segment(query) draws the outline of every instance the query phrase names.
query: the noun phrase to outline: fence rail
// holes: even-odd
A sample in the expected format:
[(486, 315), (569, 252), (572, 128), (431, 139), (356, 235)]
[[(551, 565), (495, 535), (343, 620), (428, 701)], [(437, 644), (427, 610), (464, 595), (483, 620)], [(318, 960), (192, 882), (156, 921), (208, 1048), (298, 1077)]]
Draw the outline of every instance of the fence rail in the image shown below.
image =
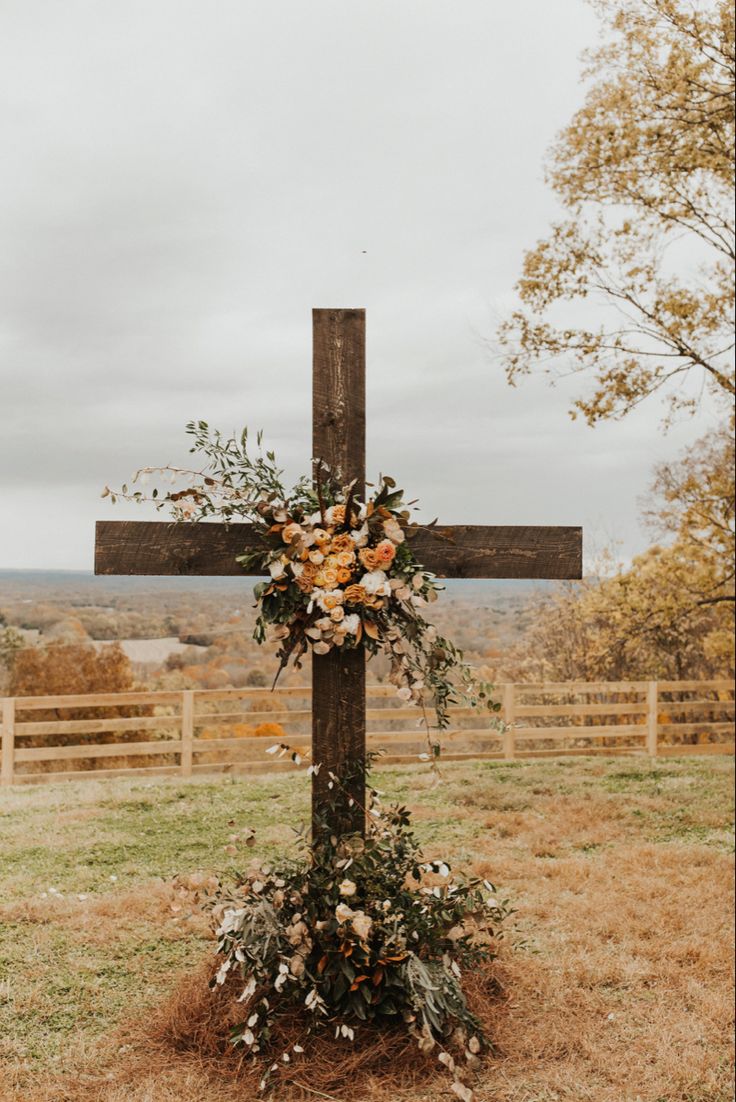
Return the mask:
[[(267, 689), (196, 690), (2, 698), (0, 782), (4, 785), (87, 778), (174, 774), (186, 777), (202, 772), (265, 772), (294, 767), (291, 762), (266, 757), (265, 747), (284, 740), (308, 757), (311, 689), (293, 686), (272, 692)], [(734, 753), (734, 681), (668, 681), (509, 683), (498, 686), (502, 724), (472, 708), (451, 708), (452, 727), (441, 734), (443, 760), (516, 759), (587, 754), (642, 754), (650, 756), (701, 753)], [(393, 687), (368, 685), (367, 747), (384, 749), (387, 764), (413, 763), (426, 748), (426, 735), (416, 724), (417, 711), (400, 703)], [(140, 710), (142, 714), (106, 716), (88, 714), (108, 709)], [(149, 733), (149, 738), (126, 742), (125, 736)], [(141, 765), (130, 765), (132, 758), (141, 759)], [(84, 712), (84, 718), (63, 715)]]

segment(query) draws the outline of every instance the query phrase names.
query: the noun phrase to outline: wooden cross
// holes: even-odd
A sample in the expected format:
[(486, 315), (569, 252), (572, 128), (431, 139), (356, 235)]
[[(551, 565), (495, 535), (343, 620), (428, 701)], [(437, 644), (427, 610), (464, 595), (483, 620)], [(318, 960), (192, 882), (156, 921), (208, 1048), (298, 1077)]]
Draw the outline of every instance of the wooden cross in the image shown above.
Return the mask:
[[(313, 311), (313, 458), (324, 462), (346, 482), (357, 480), (356, 495), (363, 497), (365, 480), (365, 311), (361, 309), (317, 309)], [(578, 527), (482, 526), (475, 525), (441, 526), (419, 529), (412, 538), (412, 547), (419, 562), (442, 578), (580, 578), (582, 574), (582, 529)], [(245, 573), (235, 558), (250, 546), (258, 546), (258, 538), (249, 524), (101, 521), (96, 524), (95, 574), (106, 575), (241, 575)], [(312, 778), (313, 823), (322, 818), (325, 805), (335, 799), (334, 789), (328, 796), (329, 772), (344, 777), (347, 767), (365, 762), (365, 657), (362, 649), (335, 648), (326, 655), (312, 657), (312, 760), (322, 767)], [(335, 812), (336, 821), (363, 830), (364, 783), (356, 773)]]

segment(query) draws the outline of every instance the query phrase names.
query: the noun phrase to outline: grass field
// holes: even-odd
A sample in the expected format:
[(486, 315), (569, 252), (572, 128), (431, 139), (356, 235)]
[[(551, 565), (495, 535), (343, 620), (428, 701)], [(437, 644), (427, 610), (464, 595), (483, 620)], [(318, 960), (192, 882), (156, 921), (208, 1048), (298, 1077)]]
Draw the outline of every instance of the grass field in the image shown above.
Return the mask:
[[(444, 784), (432, 789), (424, 767), (378, 771), (377, 786), (411, 807), (427, 856), (451, 856), (456, 865), (490, 877), (516, 908), (495, 973), (506, 994), (497, 1002), (489, 1027), (499, 1050), (486, 1064), (476, 1087), (479, 1102), (726, 1102), (733, 1097), (731, 1053), (732, 758), (669, 759), (651, 766), (646, 759), (576, 759), (447, 765)], [(0, 796), (0, 1093), (1, 1102), (244, 1102), (243, 1088), (185, 1057), (148, 1065), (139, 1025), (161, 1005), (186, 970), (196, 969), (212, 950), (205, 919), (189, 893), (177, 891), (173, 878), (202, 870), (227, 874), (232, 862), (223, 849), (235, 827), (255, 827), (261, 854), (284, 852), (308, 807), (307, 778), (296, 775), (247, 779), (121, 780), (10, 789)], [(350, 1092), (350, 1102), (434, 1102), (449, 1097), (444, 1080), (388, 1091), (384, 1079)]]

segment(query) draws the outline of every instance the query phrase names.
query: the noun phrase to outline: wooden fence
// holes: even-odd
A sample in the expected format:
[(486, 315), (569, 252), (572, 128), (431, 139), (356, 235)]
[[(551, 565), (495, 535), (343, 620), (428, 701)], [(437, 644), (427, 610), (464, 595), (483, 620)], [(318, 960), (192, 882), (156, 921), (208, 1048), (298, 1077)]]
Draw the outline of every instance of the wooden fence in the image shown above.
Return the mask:
[[(311, 690), (302, 687), (280, 689), (273, 693), (266, 689), (196, 690), (2, 699), (1, 784), (140, 775), (182, 775), (212, 772), (265, 772), (295, 768), (291, 762), (264, 753), (268, 747), (283, 740), (304, 751), (308, 761)], [(441, 735), (444, 761), (602, 754), (672, 755), (734, 752), (734, 682), (727, 680), (708, 681), (515, 683), (497, 686), (503, 723), (500, 728), (488, 714), (467, 708), (451, 708), (452, 728)], [(368, 748), (384, 750), (387, 764), (416, 762), (426, 748), (425, 734), (417, 725), (417, 710), (398, 702), (394, 687), (368, 685)], [(62, 712), (91, 713), (90, 718), (61, 718)], [(33, 719), (33, 713), (52, 713), (56, 718)], [(120, 709), (147, 713), (119, 717)], [(111, 735), (124, 741), (94, 741)], [(130, 766), (130, 758), (141, 759), (141, 766)]]

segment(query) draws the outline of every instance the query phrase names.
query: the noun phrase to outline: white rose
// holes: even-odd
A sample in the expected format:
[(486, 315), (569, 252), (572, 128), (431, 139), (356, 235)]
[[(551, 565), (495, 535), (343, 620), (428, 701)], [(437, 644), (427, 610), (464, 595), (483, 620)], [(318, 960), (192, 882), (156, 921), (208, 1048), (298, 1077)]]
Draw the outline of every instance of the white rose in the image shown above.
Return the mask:
[(335, 908), (335, 915), (337, 919), (341, 924), (349, 921), (353, 918), (354, 914), (352, 910), (347, 904), (341, 903)]
[(284, 564), (279, 560), (275, 560), (269, 564), (269, 573), (274, 580), (284, 577), (285, 573)]
[(339, 891), (342, 896), (350, 897), (355, 895), (357, 889), (355, 883), (348, 879), (344, 879), (339, 886)]
[(359, 582), (364, 588), (367, 594), (377, 596), (390, 596), (391, 591), (389, 581), (384, 571), (380, 570), (365, 573)]
[(360, 529), (350, 531), (351, 538), (356, 547), (363, 547), (367, 545), (369, 538), (369, 532), (367, 523), (361, 526)]
[(360, 616), (356, 613), (345, 615), (341, 627), (344, 632), (352, 635), (356, 634), (360, 625)]

